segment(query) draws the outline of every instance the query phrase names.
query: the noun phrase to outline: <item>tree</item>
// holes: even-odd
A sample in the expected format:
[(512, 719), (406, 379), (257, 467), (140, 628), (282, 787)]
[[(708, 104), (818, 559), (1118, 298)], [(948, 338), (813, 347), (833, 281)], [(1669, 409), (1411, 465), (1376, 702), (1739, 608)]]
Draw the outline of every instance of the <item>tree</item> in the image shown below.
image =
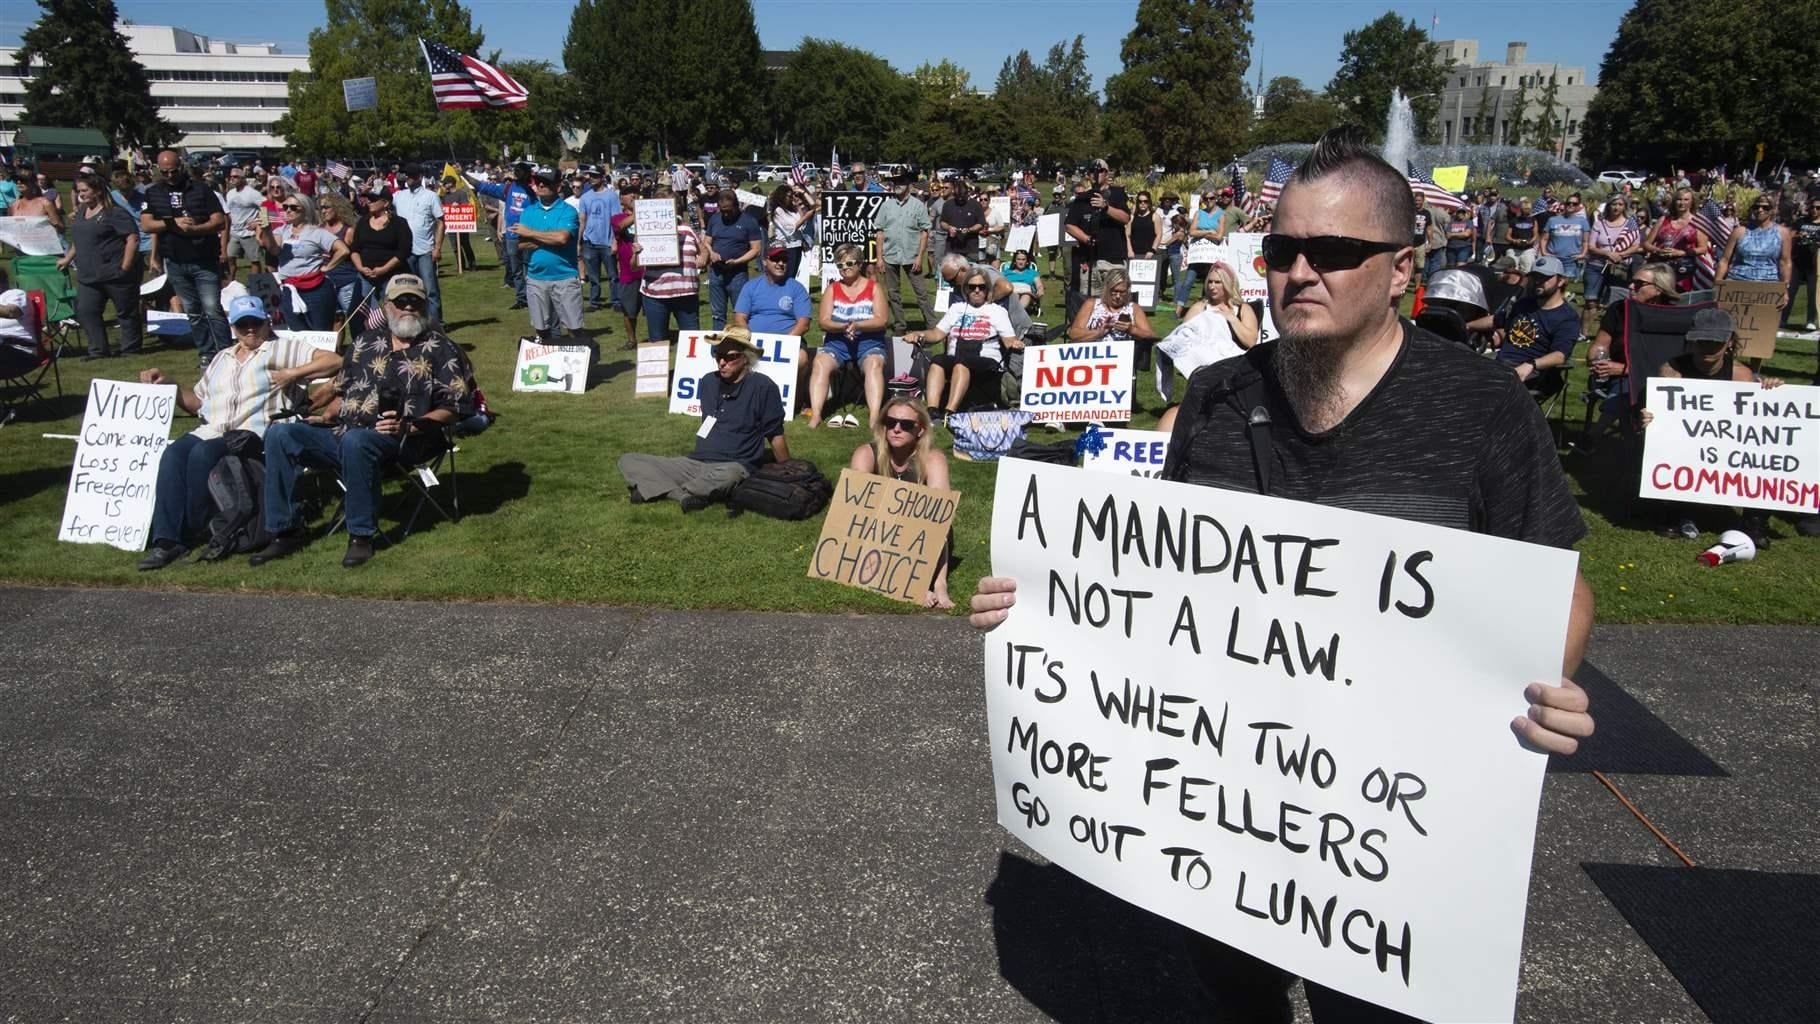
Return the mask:
[(181, 131), (160, 116), (145, 70), (132, 55), (124, 35), (116, 29), (117, 11), (113, 0), (38, 0), (44, 14), (23, 34), (16, 60), (21, 67), (36, 64), (26, 89), (22, 123), (49, 126), (98, 128), (117, 149), (165, 146), (178, 140)]
[(1071, 45), (1053, 44), (1043, 64), (1036, 63), (1027, 49), (1005, 60), (995, 85), (994, 100), (1002, 107), (1009, 124), (1006, 148), (1022, 159), (1034, 159), (1047, 163), (1075, 162), (1089, 157), (1100, 143), (1098, 130), (1099, 106), (1086, 65), (1084, 37), (1077, 34)]
[(649, 81), (628, 96), (658, 96), (677, 108), (676, 139), (690, 155), (699, 152), (743, 151), (770, 139), (768, 77), (750, 0), (673, 0), (677, 9), (677, 32), (670, 44), (673, 52), (662, 92), (652, 92)]
[(1362, 28), (1345, 32), (1339, 69), (1327, 88), (1327, 96), (1339, 106), (1346, 120), (1361, 124), (1375, 141), (1383, 138), (1392, 92), (1398, 89), (1410, 100), (1418, 139), (1434, 139), (1441, 92), (1445, 86), (1447, 71), (1436, 46), (1413, 20), (1406, 22), (1390, 11)]
[(1263, 93), (1263, 115), (1251, 127), (1249, 143), (1252, 148), (1281, 143), (1312, 142), (1328, 129), (1341, 123), (1342, 117), (1339, 107), (1326, 97), (1317, 96), (1294, 77), (1279, 77), (1271, 80)]
[(1525, 144), (1524, 140), (1529, 137), (1530, 123), (1527, 118), (1527, 112), (1530, 101), (1527, 77), (1520, 78), (1511, 109), (1505, 119), (1508, 126), (1502, 144), (1513, 146), (1521, 146)]
[(1551, 153), (1556, 152), (1559, 145), (1561, 133), (1557, 125), (1558, 95), (1558, 76), (1551, 73), (1541, 97), (1542, 108), (1526, 134), (1530, 145), (1536, 149)]
[(1495, 134), (1495, 126), (1494, 122), (1497, 112), (1494, 103), (1495, 94), (1493, 88), (1481, 86), (1478, 105), (1473, 118), (1473, 129), (1467, 141), (1473, 144), (1488, 144), (1492, 142)]
[(970, 75), (966, 70), (945, 58), (933, 66), (925, 61), (910, 74), (925, 101), (950, 100), (971, 93)]
[(1665, 169), (1673, 165), (1750, 164), (1757, 142), (1766, 143), (1767, 161), (1820, 162), (1820, 134), (1813, 130), (1812, 68), (1820, 65), (1820, 4), (1748, 0), (1638, 0), (1622, 20), (1601, 66), (1598, 93), (1586, 113), (1581, 148), (1588, 165), (1629, 165)]
[(1250, 60), (1252, 0), (1139, 0), (1135, 24), (1121, 46), (1122, 71), (1107, 81), (1107, 112), (1124, 116), (1112, 132), (1139, 131), (1148, 143), (1149, 158), (1173, 170), (1189, 169), (1203, 162), (1221, 165), (1244, 145), (1250, 125), (1250, 108), (1244, 101), (1243, 74)]
[(849, 159), (874, 159), (884, 152), (887, 136), (903, 122), (905, 111), (914, 111), (918, 99), (916, 85), (875, 54), (834, 41), (805, 37), (773, 86), (784, 113), (783, 129), (789, 137), (805, 146), (814, 159), (836, 147)]

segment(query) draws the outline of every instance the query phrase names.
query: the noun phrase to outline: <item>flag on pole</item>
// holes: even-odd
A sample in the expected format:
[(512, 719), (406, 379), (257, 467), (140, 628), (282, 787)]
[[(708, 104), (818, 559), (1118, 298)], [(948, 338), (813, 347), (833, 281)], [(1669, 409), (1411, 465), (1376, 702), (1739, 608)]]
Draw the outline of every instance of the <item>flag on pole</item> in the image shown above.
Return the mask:
[(1294, 172), (1294, 166), (1281, 158), (1272, 156), (1268, 170), (1259, 195), (1259, 203), (1274, 204), (1280, 195), (1282, 189)]
[(1244, 168), (1236, 159), (1229, 167), (1229, 180), (1234, 193), (1233, 201), (1235, 206), (1249, 214), (1253, 208), (1254, 204), (1248, 200)]
[(1457, 196), (1438, 185), (1431, 176), (1420, 171), (1412, 165), (1408, 165), (1408, 178), (1413, 190), (1421, 194), (1424, 202), (1439, 208), (1448, 210), (1465, 208), (1468, 204)]
[(1712, 288), (1716, 277), (1716, 259), (1713, 253), (1721, 252), (1734, 226), (1727, 223), (1719, 203), (1709, 195), (1704, 204), (1694, 211), (1692, 221), (1695, 227), (1705, 235), (1709, 244), (1709, 251), (1696, 257), (1693, 276), (1693, 286), (1696, 290)]
[(484, 109), (489, 108), (520, 109), (528, 104), (528, 90), (512, 76), (481, 60), (458, 52), (447, 46), (420, 38), (420, 44), (430, 71), (436, 108), (441, 109)]
[(790, 179), (793, 185), (799, 188), (806, 188), (809, 183), (807, 173), (800, 163), (792, 166), (790, 173)]

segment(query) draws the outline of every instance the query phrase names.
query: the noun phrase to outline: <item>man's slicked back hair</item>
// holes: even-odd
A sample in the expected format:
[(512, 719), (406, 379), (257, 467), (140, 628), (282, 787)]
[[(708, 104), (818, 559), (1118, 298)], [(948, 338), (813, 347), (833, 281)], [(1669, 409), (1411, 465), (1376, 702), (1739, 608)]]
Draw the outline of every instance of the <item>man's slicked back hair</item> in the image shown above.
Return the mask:
[(1343, 178), (1360, 192), (1360, 200), (1377, 214), (1376, 221), (1384, 233), (1383, 241), (1399, 241), (1411, 238), (1416, 211), (1410, 181), (1366, 144), (1363, 130), (1356, 125), (1346, 124), (1327, 130), (1317, 141), (1305, 159), (1292, 175), (1286, 189), (1298, 184), (1310, 184), (1332, 176)]

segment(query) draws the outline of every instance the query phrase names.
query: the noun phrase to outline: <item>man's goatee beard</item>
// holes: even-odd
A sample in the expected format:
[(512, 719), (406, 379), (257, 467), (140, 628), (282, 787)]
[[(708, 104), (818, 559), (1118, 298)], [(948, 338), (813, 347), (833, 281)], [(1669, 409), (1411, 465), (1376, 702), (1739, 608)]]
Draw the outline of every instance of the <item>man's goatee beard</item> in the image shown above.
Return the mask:
[(1305, 427), (1326, 423), (1331, 413), (1339, 407), (1343, 398), (1340, 383), (1342, 356), (1348, 346), (1343, 339), (1307, 336), (1285, 328), (1277, 344), (1275, 371), (1286, 398)]
[(427, 327), (427, 318), (415, 314), (400, 312), (387, 312), (387, 322), (392, 334), (399, 339), (407, 341), (415, 340), (423, 335)]

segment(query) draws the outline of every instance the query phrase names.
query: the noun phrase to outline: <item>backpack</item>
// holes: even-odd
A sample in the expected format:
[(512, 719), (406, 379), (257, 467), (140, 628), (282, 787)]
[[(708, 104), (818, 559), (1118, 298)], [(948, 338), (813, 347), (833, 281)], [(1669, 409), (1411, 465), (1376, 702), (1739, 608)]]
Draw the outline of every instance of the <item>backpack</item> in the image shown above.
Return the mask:
[(807, 460), (793, 458), (779, 463), (766, 464), (737, 484), (726, 499), (729, 518), (748, 511), (783, 520), (801, 520), (815, 516), (827, 506), (832, 496), (833, 487), (815, 465)]
[(214, 561), (234, 554), (260, 550), (272, 540), (264, 524), (262, 500), (265, 469), (262, 452), (257, 444), (234, 444), (234, 435), (247, 434), (257, 443), (257, 436), (244, 431), (234, 431), (229, 434), (230, 450), (209, 473), (207, 487), (215, 512), (208, 522), (209, 540), (197, 555), (199, 561)]

